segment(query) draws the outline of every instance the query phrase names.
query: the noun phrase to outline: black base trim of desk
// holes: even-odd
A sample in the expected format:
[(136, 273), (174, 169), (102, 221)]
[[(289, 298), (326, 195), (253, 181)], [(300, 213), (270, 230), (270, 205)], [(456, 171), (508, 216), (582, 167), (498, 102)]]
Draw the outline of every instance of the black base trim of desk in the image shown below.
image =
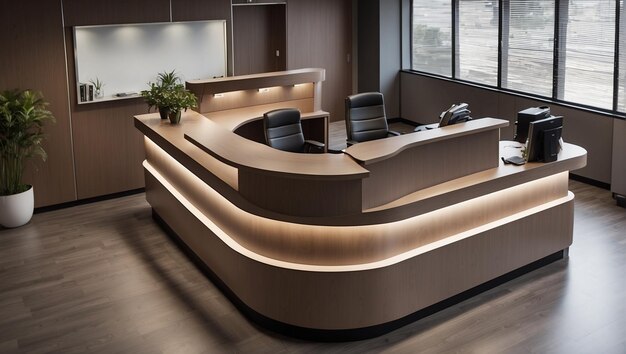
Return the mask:
[(158, 214), (153, 208), (152, 210), (153, 219), (165, 230), (168, 235), (189, 257), (197, 268), (205, 274), (239, 310), (249, 320), (263, 328), (288, 336), (311, 341), (332, 342), (354, 341), (377, 337), (387, 333), (452, 306), (527, 273), (564, 258), (566, 250), (562, 250), (470, 289), (394, 321), (368, 327), (339, 330), (328, 330), (300, 327), (274, 320), (259, 313), (245, 304), (193, 251), (169, 226)]

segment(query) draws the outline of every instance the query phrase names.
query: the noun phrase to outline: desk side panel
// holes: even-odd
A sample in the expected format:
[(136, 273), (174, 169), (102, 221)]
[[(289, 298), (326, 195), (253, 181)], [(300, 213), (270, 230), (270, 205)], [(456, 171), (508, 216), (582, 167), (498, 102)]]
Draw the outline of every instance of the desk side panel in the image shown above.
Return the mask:
[(239, 191), (243, 197), (259, 207), (279, 213), (297, 216), (318, 217), (357, 214), (361, 213), (361, 179), (343, 180), (322, 180), (293, 178), (262, 174), (242, 169), (239, 173)]
[(370, 177), (363, 180), (363, 209), (369, 209), (392, 201), (418, 190), (436, 185), (444, 182), (499, 166), (499, 130), (490, 130), (463, 136), (454, 139), (444, 140), (413, 147), (403, 151), (397, 155), (365, 166), (370, 172)]
[(403, 317), (570, 246), (573, 232), (573, 194), (564, 202), (553, 207), (439, 247), (385, 267), (353, 271), (331, 272), (299, 270), (270, 265), (248, 257), (229, 247), (154, 178), (147, 173), (146, 180), (148, 201), (159, 215), (228, 288), (233, 294), (250, 308), (267, 317), (288, 324), (308, 328), (331, 330), (361, 328), (389, 322)]

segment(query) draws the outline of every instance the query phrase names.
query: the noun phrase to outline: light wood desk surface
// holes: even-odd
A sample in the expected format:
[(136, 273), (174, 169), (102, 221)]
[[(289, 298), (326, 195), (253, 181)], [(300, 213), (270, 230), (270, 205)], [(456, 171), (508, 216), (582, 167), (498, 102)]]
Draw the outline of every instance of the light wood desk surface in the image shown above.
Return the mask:
[(257, 88), (291, 85), (310, 82), (321, 82), (325, 80), (325, 70), (320, 68), (305, 68), (293, 70), (253, 74), (249, 75), (232, 76), (205, 80), (191, 80), (186, 82), (187, 88), (193, 92), (199, 97), (206, 95), (242, 90), (259, 89)]
[(282, 151), (254, 142), (228, 131), (218, 124), (201, 116), (196, 116), (189, 119), (203, 119), (202, 124), (197, 124), (196, 128), (185, 133), (185, 138), (220, 161), (237, 168), (251, 170), (264, 174), (295, 178), (309, 178), (321, 180), (333, 180), (360, 179), (368, 176), (370, 172), (360, 166), (349, 157), (343, 154), (302, 154)]

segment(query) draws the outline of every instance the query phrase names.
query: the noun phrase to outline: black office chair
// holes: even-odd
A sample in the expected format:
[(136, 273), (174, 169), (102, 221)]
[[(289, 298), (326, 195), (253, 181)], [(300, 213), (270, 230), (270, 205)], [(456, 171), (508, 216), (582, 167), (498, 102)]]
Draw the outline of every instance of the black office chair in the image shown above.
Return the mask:
[(296, 109), (279, 109), (268, 112), (264, 114), (263, 122), (266, 144), (272, 147), (280, 150), (293, 152), (316, 153), (323, 153), (325, 145), (319, 142), (311, 140), (305, 140), (302, 132), (300, 111)]
[(384, 101), (383, 94), (376, 92), (371, 92), (367, 93), (361, 93), (347, 97), (345, 100), (345, 115), (347, 138), (347, 142), (348, 146), (360, 142), (384, 138), (390, 136), (397, 136), (401, 133), (389, 130), (385, 113)]

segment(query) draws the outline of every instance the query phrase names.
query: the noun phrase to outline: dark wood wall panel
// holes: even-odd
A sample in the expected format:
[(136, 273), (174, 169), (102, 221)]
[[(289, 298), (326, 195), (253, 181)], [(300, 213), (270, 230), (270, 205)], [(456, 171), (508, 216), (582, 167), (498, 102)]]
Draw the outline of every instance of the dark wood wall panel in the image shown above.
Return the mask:
[[(73, 52), (68, 51), (67, 57), (69, 70), (69, 77), (70, 97), (72, 116), (72, 133), (74, 144), (74, 159), (75, 163), (77, 195), (78, 199), (82, 199), (136, 189), (144, 187), (144, 183), (142, 162), (145, 158), (143, 143), (143, 135), (133, 126), (133, 115), (147, 113), (147, 107), (142, 98), (138, 98), (78, 105), (77, 100)], [(68, 48), (71, 48), (73, 41), (71, 28), (66, 28), (66, 39)]]
[(107, 0), (97, 1), (75, 0), (63, 0), (63, 8), (66, 26), (95, 25), (134, 23), (161, 22), (166, 22), (170, 21), (170, 0)]
[[(258, 6), (233, 6), (234, 65), (234, 75), (240, 75), (285, 70), (286, 66), (285, 54), (286, 50), (286, 20), (285, 5), (260, 5)], [(276, 50), (280, 52), (280, 56), (276, 57)]]
[(225, 19), (230, 20), (231, 16), (231, 8), (229, 0), (172, 0), (172, 20), (177, 21), (215, 20), (221, 20)]
[(144, 187), (144, 180), (142, 162), (145, 158), (142, 134), (133, 127), (133, 115), (147, 112), (147, 107), (140, 98), (131, 100), (116, 101), (90, 105), (73, 113), (73, 130), (77, 188), (78, 199), (81, 199), (115, 193)]
[(326, 80), (323, 85), (322, 108), (330, 113), (331, 121), (344, 120), (344, 98), (352, 93), (352, 63), (347, 60), (352, 51), (352, 0), (289, 0), (287, 4), (287, 31), (288, 35), (287, 50), (287, 68), (291, 70), (306, 67), (318, 67), (326, 69)]
[(44, 147), (48, 154), (48, 162), (42, 163), (37, 160), (26, 169), (25, 182), (33, 185), (35, 194), (35, 206), (39, 207), (75, 200), (74, 178), (70, 129), (70, 120), (67, 93), (67, 83), (63, 36), (61, 6), (59, 0), (42, 0), (40, 1), (18, 1), (4, 2), (0, 14), (0, 41), (5, 48), (0, 55), (0, 90), (19, 88), (24, 89), (28, 88), (42, 92), (45, 98), (50, 104), (49, 108), (57, 119), (56, 124), (45, 126), (47, 139), (44, 143)]
[[(166, 22), (170, 20), (170, 1), (137, 1), (124, 2), (123, 14), (111, 8), (96, 7), (97, 12), (106, 12), (100, 15), (94, 14), (81, 1), (71, 1), (65, 5), (67, 12), (76, 11), (82, 17), (66, 24), (66, 44), (68, 49), (67, 58), (70, 71), (69, 75), (71, 108), (73, 121), (72, 128), (76, 174), (77, 198), (81, 199), (140, 188), (144, 186), (143, 170), (141, 164), (144, 159), (143, 137), (134, 127), (132, 117), (137, 114), (146, 113), (147, 107), (142, 99), (134, 99), (82, 105), (77, 105), (74, 59), (72, 51), (73, 43), (71, 25), (80, 24), (102, 24), (152, 22)], [(216, 20), (227, 20), (227, 30), (230, 34), (230, 2), (226, 0), (172, 0), (172, 21)], [(157, 7), (144, 14), (139, 14), (137, 9), (152, 6)], [(229, 43), (229, 54), (232, 47)]]

